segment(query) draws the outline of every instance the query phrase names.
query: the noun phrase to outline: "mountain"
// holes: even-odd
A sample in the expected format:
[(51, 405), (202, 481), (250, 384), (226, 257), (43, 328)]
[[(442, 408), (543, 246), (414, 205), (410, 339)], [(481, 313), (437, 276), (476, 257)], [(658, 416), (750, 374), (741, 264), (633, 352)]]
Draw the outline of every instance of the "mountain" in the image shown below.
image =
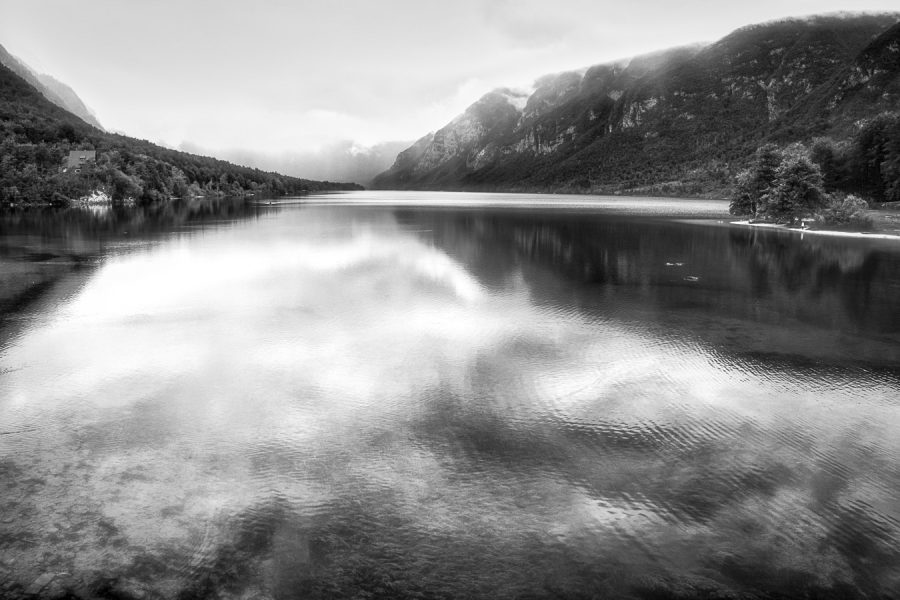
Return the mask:
[(69, 86), (48, 75), (37, 73), (22, 61), (8, 52), (4, 47), (0, 44), (0, 63), (18, 75), (35, 88), (48, 100), (58, 106), (77, 116), (82, 120), (99, 129), (103, 129), (93, 113)]
[[(164, 148), (146, 141), (102, 131), (47, 99), (36, 86), (6, 66), (0, 65), (0, 203), (37, 203), (75, 199), (101, 189), (114, 199), (133, 199), (139, 202), (149, 202), (178, 197), (256, 193), (268, 195), (296, 194), (311, 191), (358, 189), (358, 185), (326, 182), (302, 179), (235, 165), (224, 161)], [(75, 150), (95, 151), (95, 160), (79, 168), (64, 169), (64, 159)]]
[(488, 93), (446, 126), (423, 137), (398, 155), (392, 167), (374, 179), (375, 188), (396, 188), (655, 193), (685, 195), (722, 193), (759, 145), (767, 141), (786, 143), (826, 135), (846, 140), (858, 126), (859, 119), (900, 107), (898, 45), (900, 13), (884, 14), (826, 15), (747, 26), (710, 45), (677, 48), (574, 72), (549, 75), (539, 79), (528, 97), (504, 89)]
[(277, 170), (290, 174), (303, 173), (307, 176), (325, 179), (356, 182), (362, 185), (369, 185), (375, 176), (390, 167), (398, 153), (409, 145), (409, 141), (390, 141), (367, 146), (348, 141), (342, 141), (330, 145), (317, 152), (299, 153), (287, 157), (283, 167)]
[[(348, 140), (343, 140), (314, 151), (285, 152), (276, 154), (249, 150), (222, 150), (216, 153), (224, 159), (240, 164), (275, 171), (286, 174), (324, 180), (353, 182), (363, 185), (369, 185), (375, 176), (387, 169), (392, 165), (398, 153), (409, 145), (409, 141), (390, 141), (367, 146)], [(184, 142), (179, 149), (197, 153), (204, 153), (203, 148)]]
[(870, 116), (873, 108), (892, 108), (896, 110), (900, 105), (900, 33), (900, 21), (878, 36), (861, 51), (850, 66), (834, 78), (811, 105), (812, 111), (830, 113), (842, 111), (845, 122)]
[[(104, 129), (100, 124), (92, 110), (84, 104), (71, 87), (49, 75), (43, 74), (38, 74), (37, 77), (42, 86), (41, 92), (46, 97), (59, 106), (74, 114), (86, 122), (100, 129)], [(54, 97), (59, 99), (60, 102), (54, 101)]]

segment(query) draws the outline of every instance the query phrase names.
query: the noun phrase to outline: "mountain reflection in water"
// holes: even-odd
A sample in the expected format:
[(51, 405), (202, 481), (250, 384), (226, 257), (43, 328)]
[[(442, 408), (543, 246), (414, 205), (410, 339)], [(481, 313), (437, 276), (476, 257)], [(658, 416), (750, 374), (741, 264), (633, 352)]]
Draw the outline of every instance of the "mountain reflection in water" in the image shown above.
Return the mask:
[(900, 586), (900, 440), (895, 434), (900, 417), (900, 250), (888, 242), (815, 238), (664, 219), (623, 198), (617, 215), (580, 209), (452, 208), (453, 195), (420, 195), (444, 206), (304, 205), (199, 209), (168, 216), (134, 212), (1, 215), (0, 276), (4, 282), (0, 328), (0, 588), (6, 598), (70, 594), (80, 598), (553, 597), (677, 598), (890, 597)]

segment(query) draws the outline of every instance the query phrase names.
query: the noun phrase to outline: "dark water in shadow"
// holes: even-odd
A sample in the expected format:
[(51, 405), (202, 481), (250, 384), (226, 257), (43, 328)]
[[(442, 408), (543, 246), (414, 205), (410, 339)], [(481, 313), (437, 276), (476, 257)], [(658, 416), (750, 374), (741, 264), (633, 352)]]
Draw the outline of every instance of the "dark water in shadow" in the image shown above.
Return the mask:
[(888, 241), (816, 238), (669, 219), (716, 214), (719, 204), (611, 200), (602, 215), (576, 205), (516, 207), (531, 197), (484, 196), (481, 209), (473, 195), (401, 195), (396, 203), (385, 192), (354, 205), (174, 206), (163, 212), (24, 213), (0, 216), (0, 597), (151, 598), (591, 598), (893, 598), (900, 587), (900, 309), (900, 248)]

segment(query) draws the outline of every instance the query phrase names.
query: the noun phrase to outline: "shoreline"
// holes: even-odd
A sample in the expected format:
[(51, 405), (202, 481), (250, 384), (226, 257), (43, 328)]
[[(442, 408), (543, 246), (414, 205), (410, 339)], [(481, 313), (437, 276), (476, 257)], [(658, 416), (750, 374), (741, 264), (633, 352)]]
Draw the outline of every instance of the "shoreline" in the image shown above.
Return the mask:
[[(900, 205), (868, 210), (868, 214), (875, 220), (875, 230), (870, 232), (791, 228), (784, 224), (733, 220), (735, 216), (727, 214), (726, 200), (715, 198), (589, 194), (517, 192), (496, 192), (396, 190), (364, 190), (329, 190), (307, 191), (301, 194), (289, 194), (263, 199), (246, 193), (239, 196), (215, 195), (212, 199), (240, 199), (259, 206), (301, 204), (380, 206), (435, 208), (462, 208), (535, 210), (602, 211), (621, 216), (669, 219), (677, 221), (764, 229), (839, 238), (900, 241)], [(67, 205), (21, 203), (0, 205), (0, 211), (35, 208), (93, 208), (99, 206), (119, 206), (134, 207), (136, 203), (111, 202), (104, 197), (103, 202), (92, 202), (93, 197), (84, 197)], [(424, 194), (456, 196), (453, 201), (445, 202), (423, 200), (417, 196)], [(170, 198), (162, 203), (181, 202), (184, 198)], [(674, 201), (680, 210), (669, 210), (673, 205), (659, 206)], [(485, 202), (483, 198), (484, 193), (494, 197), (493, 201)], [(190, 200), (207, 199), (211, 196), (194, 196)], [(520, 202), (529, 196), (533, 197), (530, 201)], [(393, 197), (382, 198), (387, 194), (397, 194)], [(712, 208), (718, 204), (723, 208)]]
[[(539, 192), (493, 192), (409, 190), (367, 190), (355, 192), (335, 192), (353, 196), (336, 202), (329, 200), (320, 204), (329, 204), (437, 208), (462, 208), (540, 210), (550, 209), (584, 211), (603, 211), (624, 216), (672, 219), (677, 221), (784, 230), (830, 237), (888, 240), (900, 240), (900, 206), (895, 210), (888, 208), (869, 209), (868, 213), (875, 222), (875, 230), (870, 232), (815, 229), (792, 229), (783, 224), (761, 223), (751, 223), (746, 220), (737, 220), (727, 212), (727, 200), (720, 198), (709, 198), (666, 196), (635, 196), (620, 194), (582, 194)], [(319, 193), (297, 198), (288, 196), (273, 204), (287, 204), (295, 202), (309, 205), (318, 204), (316, 197), (324, 195)], [(445, 194), (465, 198), (446, 203), (417, 199), (416, 194)], [(666, 211), (653, 211), (668, 200), (682, 203), (682, 210)], [(641, 210), (635, 211), (633, 206), (623, 210), (620, 202), (642, 201)], [(476, 198), (484, 194), (494, 195), (497, 199), (489, 203)], [(517, 202), (521, 197), (540, 196), (540, 200)], [(388, 192), (402, 196), (385, 199), (378, 197)], [(722, 210), (709, 209), (713, 204), (722, 204)]]
[(751, 227), (790, 232), (804, 234), (846, 238), (865, 239), (894, 240), (900, 241), (900, 233), (896, 232), (888, 232), (876, 231), (868, 232), (814, 229), (803, 229), (791, 228), (786, 225), (769, 223), (752, 223), (748, 220), (732, 221), (727, 221), (731, 225), (743, 227)]
[(534, 211), (557, 210), (594, 212), (599, 211), (622, 216), (673, 219), (702, 219), (707, 220), (727, 218), (727, 201), (719, 199), (709, 199), (674, 197), (625, 196), (550, 193), (446, 191), (392, 190), (365, 190), (357, 192), (342, 192), (335, 195), (313, 194), (297, 198), (285, 197), (274, 204), (335, 205), (364, 206), (383, 206), (403, 208), (418, 207), (432, 209), (458, 208), (463, 209), (511, 210)]

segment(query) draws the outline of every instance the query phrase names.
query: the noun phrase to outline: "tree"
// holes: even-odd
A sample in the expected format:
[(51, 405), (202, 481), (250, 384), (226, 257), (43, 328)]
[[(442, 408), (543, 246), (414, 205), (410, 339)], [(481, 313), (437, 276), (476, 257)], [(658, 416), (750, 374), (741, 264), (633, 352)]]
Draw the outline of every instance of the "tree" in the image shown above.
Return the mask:
[(103, 175), (103, 179), (108, 182), (111, 188), (111, 195), (113, 200), (123, 200), (129, 198), (140, 198), (144, 192), (139, 178), (128, 175), (113, 167), (109, 167)]
[(782, 152), (775, 144), (767, 144), (757, 149), (752, 167), (739, 174), (735, 191), (729, 209), (731, 214), (755, 217), (764, 216), (766, 211), (764, 199), (771, 189), (776, 179), (776, 173), (782, 162)]
[(855, 150), (856, 174), (860, 188), (880, 200), (900, 200), (900, 113), (883, 113), (865, 123), (857, 136)]
[(766, 216), (778, 222), (787, 222), (792, 223), (799, 219), (812, 216), (816, 211), (827, 204), (827, 197), (824, 190), (821, 170), (809, 157), (808, 151), (801, 145), (795, 145), (784, 151), (782, 161), (775, 173), (773, 185), (763, 197)]
[(883, 188), (883, 198), (885, 202), (895, 202), (900, 201), (900, 118), (897, 118), (885, 128), (883, 148), (883, 159), (880, 166)]
[(755, 216), (756, 212), (756, 208), (759, 197), (756, 193), (756, 182), (754, 172), (749, 169), (745, 169), (738, 174), (736, 179), (735, 188), (729, 207), (730, 214), (737, 216)]
[(848, 166), (850, 150), (848, 141), (839, 143), (828, 137), (818, 137), (813, 139), (809, 149), (809, 156), (814, 163), (819, 166), (823, 176), (824, 187), (829, 190), (848, 188), (850, 174)]
[(75, 129), (72, 124), (67, 122), (59, 124), (56, 134), (57, 139), (66, 141), (71, 144), (77, 142), (79, 137)]

